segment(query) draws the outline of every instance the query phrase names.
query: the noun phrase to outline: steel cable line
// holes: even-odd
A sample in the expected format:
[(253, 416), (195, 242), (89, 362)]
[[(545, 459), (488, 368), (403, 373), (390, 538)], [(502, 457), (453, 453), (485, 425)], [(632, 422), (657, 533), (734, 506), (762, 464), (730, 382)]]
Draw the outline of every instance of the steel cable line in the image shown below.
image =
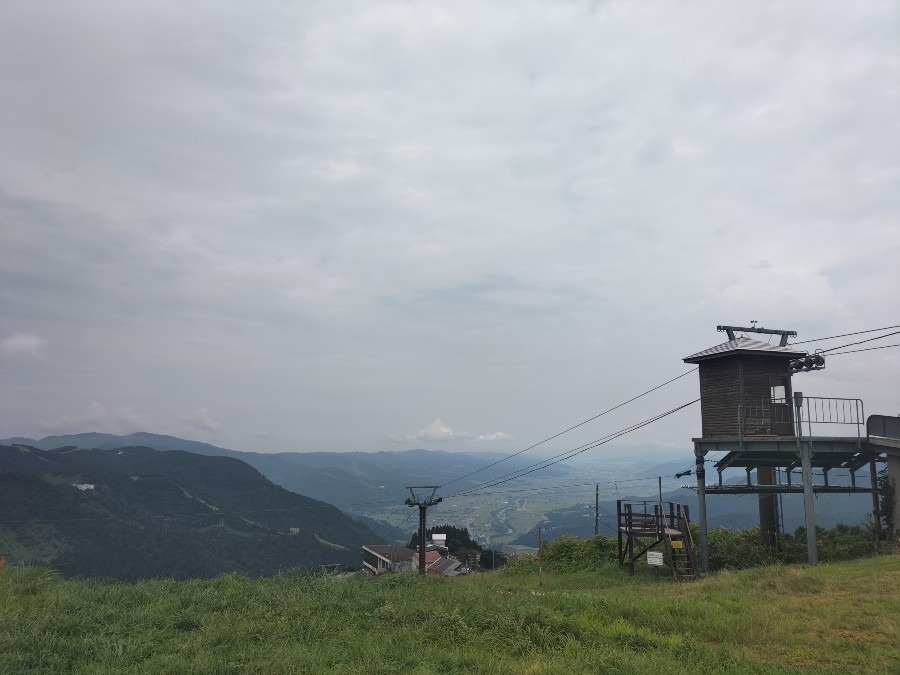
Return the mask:
[(837, 355), (876, 350), (900, 346), (900, 342), (896, 344), (888, 345), (860, 349), (837, 352), (828, 355), (831, 357)]
[(537, 486), (529, 488), (523, 488), (484, 493), (480, 492), (467, 493), (467, 496), (489, 496), (511, 494), (529, 492), (538, 492), (550, 490), (555, 490), (580, 487), (593, 487), (597, 485), (609, 485), (625, 483), (643, 483), (652, 482), (655, 486), (658, 477), (646, 477), (644, 478), (635, 478), (615, 480), (596, 480), (584, 483), (577, 483), (547, 486)]
[(525, 468), (486, 482), (480, 485), (460, 491), (444, 498), (445, 500), (455, 497), (467, 495), (475, 491), (492, 487), (502, 484), (556, 464), (571, 458), (586, 451), (600, 446), (633, 431), (637, 430), (683, 409), (701, 400), (696, 399), (665, 412), (589, 443), (542, 461)]
[(884, 330), (890, 330), (896, 328), (900, 328), (900, 325), (894, 325), (885, 327), (860, 331), (833, 336), (812, 339), (796, 342), (792, 342), (790, 346), (796, 345), (839, 338)]
[[(546, 460), (539, 466), (535, 466), (529, 470), (522, 470), (516, 474), (489, 484), (472, 488), (477, 489), (499, 485), (562, 462), (586, 451), (600, 446), (636, 430), (642, 428), (700, 400), (700, 398), (683, 405), (620, 431), (564, 454), (564, 456), (557, 456), (551, 460)], [(616, 485), (621, 482), (629, 482), (628, 481), (612, 481)], [(464, 492), (466, 496), (472, 493)]]
[(440, 487), (442, 488), (462, 480), (524, 453), (584, 425), (601, 417), (638, 399), (663, 387), (691, 373), (695, 372), (698, 368), (694, 368), (657, 386), (602, 412), (567, 429), (545, 439), (526, 448), (455, 479), (446, 483)]
[[(384, 539), (389, 540), (392, 535), (403, 526), (415, 515), (416, 515), (416, 511), (410, 510), (407, 516), (391, 530), (388, 534), (383, 537)], [(391, 522), (385, 521), (389, 524)]]
[(859, 341), (823, 350), (818, 353), (825, 353), (836, 350), (869, 342), (891, 336), (900, 334), (900, 330), (893, 332)]

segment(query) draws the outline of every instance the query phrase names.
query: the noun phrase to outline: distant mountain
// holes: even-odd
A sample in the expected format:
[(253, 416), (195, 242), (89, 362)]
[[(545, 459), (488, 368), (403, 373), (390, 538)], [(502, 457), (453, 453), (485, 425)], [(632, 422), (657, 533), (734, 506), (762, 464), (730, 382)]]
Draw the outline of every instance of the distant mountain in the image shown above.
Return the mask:
[(50, 450), (67, 447), (98, 449), (115, 449), (123, 447), (148, 447), (163, 451), (178, 450), (204, 455), (219, 456), (228, 456), (249, 454), (217, 447), (206, 443), (183, 439), (177, 437), (143, 432), (137, 432), (126, 436), (92, 432), (77, 434), (48, 436), (39, 440), (20, 437), (0, 440), (0, 444), (8, 445), (23, 444), (43, 450)]
[[(165, 452), (146, 447), (126, 447), (115, 449), (76, 449), (75, 444), (50, 451), (18, 444), (0, 446), (0, 550), (10, 562), (29, 561), (51, 566), (67, 576), (110, 577), (127, 580), (157, 576), (184, 578), (211, 576), (231, 571), (265, 576), (281, 570), (312, 567), (324, 563), (359, 566), (361, 545), (379, 540), (369, 528), (345, 515), (332, 505), (291, 492), (270, 482), (247, 464), (230, 457), (213, 457), (176, 450)], [(103, 434), (90, 434), (88, 443), (108, 441)], [(72, 438), (58, 436), (51, 444)]]
[[(442, 485), (453, 481), (455, 490), (459, 491), (534, 463), (534, 458), (509, 460), (496, 467), (484, 470), (485, 466), (506, 455), (472, 455), (439, 451), (413, 450), (389, 452), (360, 452), (262, 453), (235, 451), (177, 437), (142, 432), (125, 436), (97, 433), (47, 437), (39, 440), (19, 438), (14, 442), (46, 450), (69, 446), (84, 448), (109, 449), (128, 446), (144, 446), (166, 451), (179, 450), (205, 455), (232, 457), (248, 463), (274, 483), (294, 492), (335, 505), (345, 511), (356, 513), (371, 512), (373, 504), (384, 503), (402, 504), (409, 495), (406, 485)], [(543, 476), (565, 475), (565, 468), (552, 467), (541, 472)], [(478, 475), (470, 479), (459, 478), (476, 471)]]

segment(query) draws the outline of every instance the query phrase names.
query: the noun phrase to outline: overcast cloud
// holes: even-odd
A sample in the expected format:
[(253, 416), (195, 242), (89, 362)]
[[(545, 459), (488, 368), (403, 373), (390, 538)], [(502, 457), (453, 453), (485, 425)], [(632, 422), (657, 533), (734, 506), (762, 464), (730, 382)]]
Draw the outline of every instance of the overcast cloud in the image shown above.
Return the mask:
[[(719, 323), (795, 329), (803, 340), (900, 323), (900, 50), (897, 5), (890, 2), (453, 2), (40, 2), (8, 0), (0, 5), (0, 436), (93, 431), (171, 433), (244, 450), (369, 450), (414, 447), (516, 451), (686, 370), (681, 358), (724, 340)], [(807, 395), (863, 397), (867, 413), (897, 414), (898, 348), (833, 357), (824, 372), (801, 375)], [(572, 447), (697, 397), (697, 376), (690, 376), (565, 438), (558, 447)], [(629, 443), (687, 448), (700, 427), (696, 406), (627, 438)]]

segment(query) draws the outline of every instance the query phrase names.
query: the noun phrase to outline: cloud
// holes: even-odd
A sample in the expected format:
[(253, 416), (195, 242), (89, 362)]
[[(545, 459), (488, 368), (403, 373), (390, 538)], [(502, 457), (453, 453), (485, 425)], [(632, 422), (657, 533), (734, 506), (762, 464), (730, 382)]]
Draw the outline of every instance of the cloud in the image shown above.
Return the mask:
[(0, 353), (9, 356), (23, 356), (37, 358), (43, 356), (43, 349), (48, 341), (37, 335), (30, 333), (16, 333), (0, 341)]
[[(0, 158), (0, 357), (9, 386), (0, 392), (0, 428), (42, 421), (90, 401), (125, 401), (181, 428), (218, 433), (217, 441), (276, 450), (368, 450), (384, 428), (407, 430), (390, 441), (462, 443), (545, 438), (597, 404), (613, 405), (678, 371), (681, 357), (714, 344), (716, 324), (750, 322), (798, 330), (805, 339), (866, 329), (896, 303), (900, 241), (896, 113), (900, 98), (894, 14), (889, 3), (759, 2), (737, 12), (724, 3), (549, 2), (428, 4), (386, 0), (375, 3), (111, 3), (5, 2), (0, 31), (0, 92), (5, 143)], [(876, 410), (891, 409), (895, 387), (882, 372), (853, 385)], [(403, 420), (431, 420), (435, 410), (466, 424), (471, 434), (439, 422), (416, 431)], [(95, 422), (116, 423), (109, 406)]]
[(769, 266), (749, 273), (741, 272), (716, 295), (723, 308), (740, 308), (744, 315), (763, 318), (775, 307), (782, 308), (791, 307), (794, 321), (811, 320), (826, 313), (840, 309), (840, 302), (828, 278), (814, 268)]
[(474, 439), (477, 441), (486, 441), (490, 442), (497, 441), (511, 441), (515, 440), (515, 437), (507, 433), (503, 432), (494, 432), (496, 433), (479, 435)]
[(471, 434), (462, 430), (455, 430), (448, 425), (444, 423), (439, 419), (435, 419), (432, 423), (417, 432), (414, 436), (415, 440), (430, 441), (467, 440), (471, 438)]
[(447, 441), (472, 440), (472, 435), (465, 431), (459, 430), (455, 430), (443, 422), (438, 418), (425, 427), (411, 434), (401, 435), (386, 435), (383, 439), (395, 442), (403, 442), (422, 441), (426, 442), (439, 441)]
[(414, 433), (403, 435), (388, 435), (383, 438), (393, 442), (415, 442), (470, 441), (491, 442), (515, 440), (513, 436), (504, 432), (498, 432), (486, 434), (473, 435), (466, 431), (454, 429), (438, 418), (430, 424)]
[(213, 418), (211, 411), (205, 408), (198, 408), (188, 413), (182, 414), (176, 416), (179, 420), (186, 423), (194, 429), (211, 433), (217, 432), (222, 426), (218, 421)]
[(147, 416), (128, 407), (109, 409), (101, 402), (93, 402), (80, 412), (66, 413), (55, 419), (40, 421), (37, 426), (46, 433), (55, 434), (69, 434), (89, 432), (116, 433), (125, 434), (148, 429)]

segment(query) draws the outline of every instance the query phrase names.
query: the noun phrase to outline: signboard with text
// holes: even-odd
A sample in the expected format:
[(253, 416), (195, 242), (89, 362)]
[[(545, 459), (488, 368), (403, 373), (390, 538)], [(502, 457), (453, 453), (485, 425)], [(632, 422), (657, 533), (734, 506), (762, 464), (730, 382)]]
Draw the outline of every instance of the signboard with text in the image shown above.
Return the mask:
[(664, 565), (663, 556), (663, 552), (648, 551), (646, 555), (647, 555), (647, 561), (648, 565), (656, 566), (660, 566)]

